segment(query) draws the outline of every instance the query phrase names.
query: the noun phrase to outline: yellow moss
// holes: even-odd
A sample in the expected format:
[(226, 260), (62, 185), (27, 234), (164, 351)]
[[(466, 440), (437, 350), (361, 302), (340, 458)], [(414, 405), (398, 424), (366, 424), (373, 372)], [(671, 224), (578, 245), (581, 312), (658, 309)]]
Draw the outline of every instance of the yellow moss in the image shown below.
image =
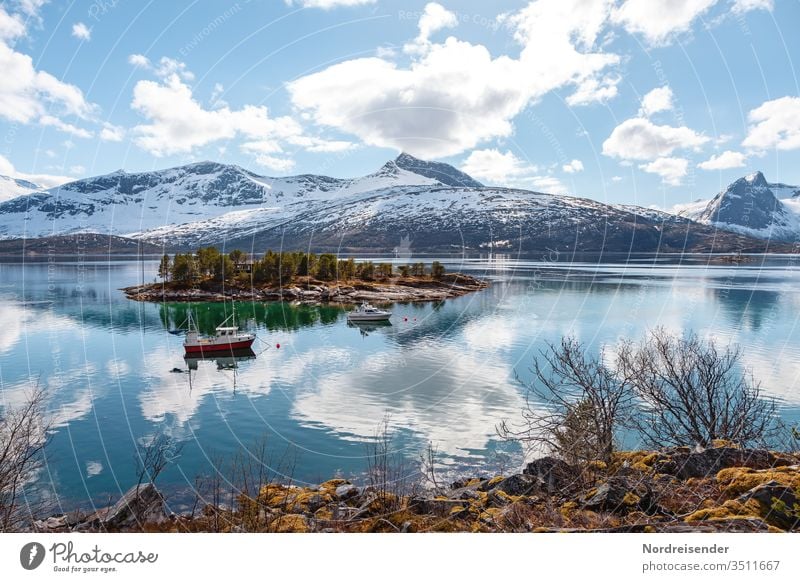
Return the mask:
[(595, 460), (587, 463), (587, 468), (591, 470), (602, 471), (606, 471), (608, 467), (606, 462), (599, 460)]
[(471, 478), (473, 479), (469, 479), (466, 483), (466, 486), (470, 486), (477, 485), (481, 482), (481, 479), (477, 478)]
[(648, 525), (644, 527), (643, 532), (646, 533), (656, 533), (656, 529), (655, 527), (651, 525)]
[(560, 512), (563, 517), (568, 518), (572, 515), (579, 505), (575, 501), (571, 501), (564, 504), (560, 507)]
[(713, 439), (712, 442), (712, 447), (715, 448), (740, 448), (740, 445), (736, 444), (731, 441), (723, 439)]
[(273, 523), (274, 531), (278, 533), (305, 533), (309, 531), (307, 520), (303, 515), (293, 514), (286, 514), (276, 519)]
[(591, 500), (597, 493), (597, 488), (591, 488), (585, 495), (586, 500)]
[(337, 487), (338, 487), (349, 482), (344, 479), (331, 479), (320, 484), (319, 489), (325, 492), (333, 493)]
[(756, 470), (740, 467), (727, 468), (718, 472), (716, 478), (719, 483), (724, 486), (724, 492), (730, 496), (740, 495), (759, 485), (772, 481), (776, 481), (782, 485), (796, 489), (800, 489), (800, 469), (796, 466), (787, 466), (763, 470)]
[(496, 485), (501, 482), (504, 478), (503, 476), (495, 476), (489, 480), (488, 485), (490, 487), (492, 487)]
[(450, 514), (453, 515), (461, 513), (461, 512), (465, 511), (465, 507), (460, 505), (456, 505), (458, 506), (455, 506), (451, 509)]
[(709, 520), (716, 521), (722, 520), (761, 517), (761, 513), (757, 503), (750, 503), (754, 500), (750, 500), (744, 504), (736, 500), (728, 500), (720, 506), (710, 507), (698, 510), (683, 519), (688, 522)]
[(640, 504), (641, 499), (639, 496), (631, 492), (627, 492), (623, 498), (623, 504), (631, 506)]

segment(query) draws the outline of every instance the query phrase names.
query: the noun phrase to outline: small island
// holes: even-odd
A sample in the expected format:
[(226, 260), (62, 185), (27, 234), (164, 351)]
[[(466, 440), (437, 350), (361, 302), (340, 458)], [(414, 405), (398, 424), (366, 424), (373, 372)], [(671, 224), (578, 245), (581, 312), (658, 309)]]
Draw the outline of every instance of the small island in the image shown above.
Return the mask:
[(487, 282), (462, 273), (448, 273), (438, 260), (427, 266), (422, 262), (396, 266), (390, 263), (356, 262), (353, 258), (341, 259), (330, 253), (284, 252), (268, 251), (258, 260), (237, 249), (226, 254), (211, 246), (202, 248), (195, 253), (164, 254), (159, 265), (158, 276), (161, 281), (122, 289), (130, 300), (155, 302), (219, 302), (229, 300), (254, 301), (296, 301), (304, 303), (331, 303), (350, 304), (363, 303), (439, 301), (487, 288)]

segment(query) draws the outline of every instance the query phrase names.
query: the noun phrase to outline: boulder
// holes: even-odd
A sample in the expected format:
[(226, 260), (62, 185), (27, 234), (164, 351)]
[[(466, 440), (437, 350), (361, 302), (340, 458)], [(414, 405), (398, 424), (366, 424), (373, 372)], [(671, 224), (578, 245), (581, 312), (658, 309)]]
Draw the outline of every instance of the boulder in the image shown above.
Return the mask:
[(336, 487), (335, 491), (335, 495), (338, 499), (343, 500), (347, 500), (356, 497), (360, 495), (360, 489), (356, 486), (350, 483), (346, 483)]
[(131, 489), (125, 493), (119, 501), (112, 506), (102, 520), (104, 526), (116, 529), (123, 529), (146, 523), (161, 523), (168, 518), (164, 505), (164, 498), (151, 482)]
[(584, 492), (578, 496), (578, 502), (586, 509), (597, 511), (606, 511), (618, 513), (626, 513), (636, 510), (650, 512), (654, 510), (653, 496), (650, 488), (646, 483), (625, 477), (614, 476), (610, 478), (599, 486)]
[(413, 512), (420, 515), (435, 515), (441, 517), (449, 516), (452, 510), (456, 507), (462, 507), (465, 501), (461, 499), (453, 499), (441, 497), (429, 498), (417, 496), (413, 496), (408, 501), (408, 509)]
[(535, 490), (539, 490), (542, 481), (535, 477), (525, 474), (516, 474), (508, 477), (496, 484), (491, 491), (501, 491), (511, 496), (527, 495)]
[(535, 460), (527, 464), (522, 473), (538, 479), (541, 483), (543, 488), (550, 494), (557, 493), (563, 493), (574, 489), (580, 486), (580, 480), (581, 474), (580, 469), (573, 467), (564, 461), (560, 459), (552, 457), (545, 457)]
[(777, 466), (789, 464), (789, 461), (777, 457), (769, 451), (760, 449), (741, 449), (730, 447), (709, 448), (702, 451), (688, 451), (684, 448), (668, 453), (654, 464), (654, 472), (672, 475), (682, 479), (711, 477), (722, 469), (734, 467), (745, 467), (755, 469), (766, 469)]
[(762, 517), (769, 523), (784, 530), (800, 530), (800, 499), (793, 489), (773, 480), (755, 487), (741, 496), (737, 499), (743, 503), (753, 500), (758, 503)]

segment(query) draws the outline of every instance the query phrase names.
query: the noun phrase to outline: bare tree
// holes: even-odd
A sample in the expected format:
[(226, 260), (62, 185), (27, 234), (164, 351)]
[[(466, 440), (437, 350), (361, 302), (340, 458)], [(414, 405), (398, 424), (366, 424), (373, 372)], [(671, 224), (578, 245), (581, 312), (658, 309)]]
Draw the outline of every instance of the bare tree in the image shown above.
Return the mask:
[(21, 405), (0, 410), (0, 532), (15, 531), (34, 518), (33, 511), (28, 503), (21, 507), (20, 498), (24, 493), (25, 486), (31, 482), (42, 465), (44, 450), (49, 440), (49, 422), (46, 418), (44, 409), (45, 401), (44, 391), (38, 387), (29, 394)]
[(145, 444), (137, 447), (135, 458), (137, 466), (137, 484), (136, 489), (137, 495), (142, 484), (147, 483), (153, 484), (166, 467), (179, 457), (183, 449), (184, 443), (177, 444), (171, 436), (161, 431)]
[(627, 381), (604, 363), (604, 354), (589, 355), (583, 345), (573, 338), (564, 337), (559, 345), (551, 344), (534, 361), (535, 382), (528, 386), (526, 405), (522, 412), (522, 422), (515, 426), (503, 420), (497, 431), (502, 437), (520, 441), (532, 448), (542, 447), (571, 462), (598, 460), (609, 462), (614, 449), (615, 434), (631, 403), (631, 391)]
[(671, 335), (659, 327), (640, 343), (624, 342), (620, 344), (617, 355), (618, 374), (630, 382), (641, 402), (641, 413), (635, 417), (635, 425), (646, 443), (653, 446), (684, 445), (710, 446), (715, 439), (722, 439), (745, 445), (763, 442), (775, 426), (775, 402), (763, 397), (759, 385), (742, 365), (740, 347), (729, 345), (720, 349), (713, 340), (700, 340), (695, 334), (682, 338)]

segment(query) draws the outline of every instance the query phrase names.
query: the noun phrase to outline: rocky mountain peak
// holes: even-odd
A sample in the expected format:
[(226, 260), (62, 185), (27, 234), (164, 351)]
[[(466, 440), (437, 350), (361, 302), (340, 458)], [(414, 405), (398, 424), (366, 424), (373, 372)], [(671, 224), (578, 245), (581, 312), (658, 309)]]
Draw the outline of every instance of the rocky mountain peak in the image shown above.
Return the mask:
[(733, 225), (758, 230), (767, 228), (776, 223), (786, 214), (786, 210), (775, 195), (762, 172), (758, 171), (745, 177), (738, 179), (713, 198), (700, 216), (700, 221)]
[(389, 163), (394, 165), (399, 168), (436, 180), (445, 185), (455, 187), (482, 188), (482, 184), (465, 173), (448, 164), (440, 162), (432, 162), (419, 159), (403, 151), (396, 159)]

